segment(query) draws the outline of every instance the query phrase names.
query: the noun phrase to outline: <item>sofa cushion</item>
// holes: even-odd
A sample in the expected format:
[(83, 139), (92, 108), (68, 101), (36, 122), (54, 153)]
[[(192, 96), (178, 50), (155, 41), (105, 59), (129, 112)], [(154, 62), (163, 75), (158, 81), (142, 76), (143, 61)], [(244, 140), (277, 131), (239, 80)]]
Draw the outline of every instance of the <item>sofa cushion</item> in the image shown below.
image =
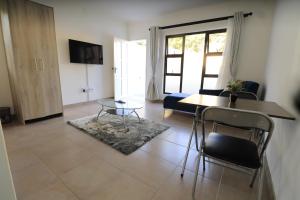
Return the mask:
[(190, 96), (190, 94), (182, 93), (174, 93), (167, 95), (164, 99), (163, 103), (163, 107), (167, 109), (172, 109), (186, 112), (195, 113), (196, 109), (196, 106), (192, 105), (185, 104), (178, 102), (181, 100), (189, 96)]
[(177, 99), (183, 99), (191, 95), (192, 94), (182, 93), (173, 93), (166, 96), (167, 97), (171, 97)]

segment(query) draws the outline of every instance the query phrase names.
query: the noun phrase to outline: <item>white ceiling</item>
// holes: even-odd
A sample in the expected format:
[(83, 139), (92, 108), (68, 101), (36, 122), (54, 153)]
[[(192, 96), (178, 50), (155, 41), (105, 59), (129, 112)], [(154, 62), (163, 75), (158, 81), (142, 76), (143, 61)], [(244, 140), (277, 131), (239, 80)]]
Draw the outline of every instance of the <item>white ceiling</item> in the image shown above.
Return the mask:
[(225, 0), (85, 0), (85, 2), (92, 2), (100, 6), (104, 9), (109, 10), (110, 14), (119, 18), (121, 18), (126, 21), (140, 21), (155, 17), (156, 16), (184, 9), (193, 8), (193, 7), (216, 3)]

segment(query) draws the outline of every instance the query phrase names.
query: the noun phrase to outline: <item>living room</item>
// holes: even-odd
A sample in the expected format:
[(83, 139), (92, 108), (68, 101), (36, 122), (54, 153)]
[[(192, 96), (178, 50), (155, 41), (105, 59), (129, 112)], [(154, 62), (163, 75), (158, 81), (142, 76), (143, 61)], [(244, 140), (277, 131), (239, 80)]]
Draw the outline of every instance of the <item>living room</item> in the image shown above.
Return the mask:
[[(300, 4), (296, 1), (271, 0), (257, 1), (192, 0), (182, 1), (137, 1), (131, 0), (119, 1), (97, 0), (81, 1), (37, 0), (1, 0), (0, 63), (0, 102), (3, 133), (0, 137), (0, 152), (1, 162), (0, 171), (4, 178), (1, 182), (0, 199), (200, 199), (298, 199), (299, 173), (297, 156), (299, 136), (299, 75), (300, 25), (298, 21)], [(214, 160), (205, 147), (209, 142), (209, 134), (202, 130), (210, 130), (239, 137), (246, 132), (245, 141), (267, 146), (262, 152), (257, 169), (237, 169), (242, 163), (233, 162), (233, 167), (227, 163), (232, 160), (219, 158)], [(270, 124), (268, 130), (256, 131), (267, 127), (253, 123), (257, 118), (250, 120), (239, 120), (237, 124), (231, 124), (234, 120), (221, 119), (215, 120), (217, 125), (205, 122), (205, 113), (216, 108), (228, 113), (227, 117), (255, 112), (265, 117)], [(92, 60), (87, 59), (88, 50), (84, 50), (84, 58), (80, 59), (80, 48), (92, 48), (98, 57)], [(254, 93), (255, 101), (237, 95), (236, 104), (232, 98), (236, 88), (239, 93)], [(256, 172), (253, 187), (249, 187), (253, 176)], [(30, 70), (20, 73), (28, 63)], [(211, 95), (211, 91), (221, 90), (218, 94)], [(239, 147), (233, 152), (242, 152), (243, 147)], [(222, 96), (221, 92), (231, 90), (227, 95)], [(232, 127), (219, 123), (224, 120)], [(38, 48), (47, 53), (39, 53)]]

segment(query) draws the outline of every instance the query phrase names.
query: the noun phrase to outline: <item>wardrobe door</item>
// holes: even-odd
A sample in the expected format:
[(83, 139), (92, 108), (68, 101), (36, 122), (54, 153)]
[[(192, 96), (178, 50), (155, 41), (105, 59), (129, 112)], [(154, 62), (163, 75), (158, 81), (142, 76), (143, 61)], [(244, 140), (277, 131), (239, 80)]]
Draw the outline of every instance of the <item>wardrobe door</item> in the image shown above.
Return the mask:
[(30, 15), (32, 16), (35, 26), (33, 27), (35, 36), (31, 42), (35, 49), (37, 57), (37, 60), (40, 78), (39, 81), (39, 85), (41, 88), (41, 96), (43, 100), (44, 116), (53, 115), (53, 114), (62, 113), (62, 106), (61, 93), (57, 54), (55, 33), (54, 26), (53, 9), (49, 7), (36, 3), (32, 2), (28, 2), (30, 9)]
[(45, 102), (45, 108), (48, 114), (53, 114), (62, 113), (62, 103), (61, 90), (59, 70), (58, 57), (56, 41), (55, 28), (53, 8), (48, 7), (46, 6), (40, 5), (41, 15), (39, 18), (44, 26), (41, 26), (41, 32), (43, 40), (41, 41), (42, 47), (41, 52), (43, 53), (42, 57), (43, 79), (43, 83)]
[(42, 117), (44, 114), (44, 107), (43, 98), (41, 97), (40, 76), (40, 72), (38, 64), (38, 56), (35, 47), (31, 44), (32, 38), (36, 37), (35, 30), (36, 24), (31, 15), (31, 8), (28, 4), (28, 1), (22, 0), (8, 0), (8, 6), (9, 16), (12, 39), (14, 55), (16, 76), (15, 81), (19, 92), (20, 90), (20, 94), (18, 94), (21, 105), (23, 119), (26, 120)]

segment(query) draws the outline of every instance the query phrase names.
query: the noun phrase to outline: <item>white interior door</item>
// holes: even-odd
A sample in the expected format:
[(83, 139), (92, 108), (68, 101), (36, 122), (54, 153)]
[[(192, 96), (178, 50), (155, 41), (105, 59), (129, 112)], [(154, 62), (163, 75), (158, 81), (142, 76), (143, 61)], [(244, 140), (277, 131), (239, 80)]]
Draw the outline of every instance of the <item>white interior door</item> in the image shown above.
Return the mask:
[(117, 100), (127, 96), (128, 89), (127, 60), (127, 41), (119, 38), (114, 38), (114, 69), (113, 67), (114, 73), (114, 98)]

